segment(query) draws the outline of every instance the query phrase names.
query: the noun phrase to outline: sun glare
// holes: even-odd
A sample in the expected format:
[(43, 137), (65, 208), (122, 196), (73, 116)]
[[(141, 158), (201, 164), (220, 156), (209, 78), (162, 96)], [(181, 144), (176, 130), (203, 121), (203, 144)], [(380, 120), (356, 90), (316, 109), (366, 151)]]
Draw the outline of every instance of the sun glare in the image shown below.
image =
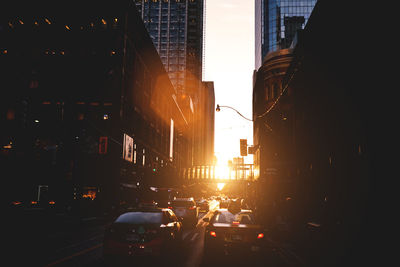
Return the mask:
[(224, 188), (225, 184), (226, 183), (217, 183), (217, 187), (220, 192), (223, 188)]
[(216, 168), (215, 178), (220, 179), (229, 179), (229, 170), (228, 166), (222, 165), (217, 165)]

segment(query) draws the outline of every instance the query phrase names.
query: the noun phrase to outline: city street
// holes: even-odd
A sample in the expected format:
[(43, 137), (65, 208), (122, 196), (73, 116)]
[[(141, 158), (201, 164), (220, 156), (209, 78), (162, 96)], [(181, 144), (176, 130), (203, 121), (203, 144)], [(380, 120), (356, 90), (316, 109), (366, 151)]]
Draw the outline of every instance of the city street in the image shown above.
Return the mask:
[[(106, 266), (102, 254), (104, 230), (109, 221), (106, 217), (92, 217), (77, 219), (61, 214), (47, 214), (39, 210), (30, 210), (19, 216), (15, 216), (9, 232), (9, 242), (11, 250), (7, 254), (12, 260), (14, 266), (86, 266)], [(283, 247), (269, 239), (270, 247), (267, 252), (256, 258), (245, 258), (240, 255), (230, 256), (220, 255), (214, 258), (203, 258), (203, 252), (205, 223), (202, 219), (210, 216), (210, 213), (201, 212), (199, 221), (196, 227), (185, 228), (182, 237), (182, 245), (177, 254), (166, 259), (171, 265), (188, 267), (227, 266), (299, 266), (296, 257)], [(153, 266), (154, 262), (149, 262), (149, 266)], [(165, 266), (164, 259), (161, 260)]]
[(391, 38), (396, 31), (387, 4), (306, 0), (277, 1), (203, 0), (125, 0), (112, 2), (87, 0), (58, 5), (44, 1), (4, 1), (0, 23), (1, 150), (0, 163), (2, 185), (3, 267), (101, 267), (122, 265), (133, 266), (218, 267), (230, 266), (311, 267), (391, 266), (393, 244), (388, 242), (395, 230), (388, 215), (394, 214), (391, 182), (396, 175), (392, 170), (396, 139), (390, 136), (396, 121), (394, 107), (390, 100), (395, 100), (394, 59)]

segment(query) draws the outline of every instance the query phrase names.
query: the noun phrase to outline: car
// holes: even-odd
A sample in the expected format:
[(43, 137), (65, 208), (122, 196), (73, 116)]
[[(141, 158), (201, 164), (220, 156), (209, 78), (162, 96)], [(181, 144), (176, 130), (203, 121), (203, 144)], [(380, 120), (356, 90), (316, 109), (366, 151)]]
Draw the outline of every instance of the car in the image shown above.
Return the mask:
[(178, 193), (177, 189), (168, 187), (153, 187), (154, 193), (155, 191), (154, 196), (155, 200), (157, 203), (158, 207), (163, 208), (167, 208), (171, 206), (171, 202), (173, 199)]
[(209, 210), (209, 201), (205, 199), (201, 199), (197, 201), (196, 202), (197, 206), (198, 206), (200, 211), (204, 212), (208, 212)]
[(230, 202), (230, 200), (228, 199), (221, 199), (219, 202), (219, 207), (222, 208), (227, 208)]
[(212, 258), (221, 255), (256, 255), (260, 256), (265, 246), (265, 230), (263, 226), (257, 223), (252, 210), (242, 209), (234, 203), (226, 208), (220, 208), (214, 211), (211, 217), (202, 218), (204, 222), (208, 223), (205, 230), (204, 243), (204, 253), (206, 258)]
[(189, 197), (190, 198), (174, 198), (174, 199), (171, 203), (172, 210), (175, 212), (176, 216), (177, 216), (182, 220), (184, 225), (189, 225), (193, 226), (197, 225), (198, 219), (199, 209), (196, 204), (193, 198)]
[(134, 261), (146, 259), (159, 259), (166, 255), (169, 256), (175, 254), (179, 249), (182, 239), (182, 224), (171, 209), (163, 208), (156, 208), (144, 207), (122, 213), (118, 216), (106, 227), (103, 242), (103, 256), (107, 265), (112, 266), (122, 263), (130, 263)]

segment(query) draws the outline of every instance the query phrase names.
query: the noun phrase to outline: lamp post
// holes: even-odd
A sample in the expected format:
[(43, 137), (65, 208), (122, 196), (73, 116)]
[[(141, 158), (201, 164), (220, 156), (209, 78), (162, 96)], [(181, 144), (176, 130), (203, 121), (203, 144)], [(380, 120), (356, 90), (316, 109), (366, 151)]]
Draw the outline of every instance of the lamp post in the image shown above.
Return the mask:
[[(218, 112), (222, 109), (220, 108), (228, 108), (233, 110), (239, 115), (243, 118), (247, 120), (252, 122), (256, 122), (256, 120), (252, 119), (250, 119), (241, 114), (239, 111), (234, 108), (230, 106), (216, 104), (216, 112)], [(253, 168), (252, 164), (250, 165), (251, 171), (251, 180), (253, 181), (254, 176), (253, 172)], [(263, 122), (263, 123), (268, 130), (272, 132), (272, 130), (266, 122)], [(245, 193), (247, 197), (248, 193), (247, 183), (245, 183)], [(258, 192), (253, 192), (255, 193), (254, 198), (255, 199), (257, 199)], [(266, 113), (261, 116), (256, 117), (256, 118), (260, 118), (266, 115), (268, 113)], [(261, 145), (256, 145), (258, 146), (254, 146), (258, 149), (260, 146)]]
[(232, 107), (228, 106), (221, 105), (217, 104), (216, 111), (219, 112), (221, 107), (228, 108), (229, 108), (233, 110), (238, 113), (241, 117), (249, 121), (252, 121), (253, 123), (253, 120), (246, 117), (242, 115), (239, 111)]
[[(254, 120), (252, 119), (250, 119), (241, 114), (239, 111), (234, 108), (230, 106), (222, 105), (217, 104), (216, 107), (216, 112), (218, 112), (222, 109), (220, 108), (228, 108), (233, 110), (237, 113), (243, 118), (249, 121), (254, 122)], [(246, 147), (246, 151), (245, 155), (241, 155), (243, 156), (247, 155), (247, 141), (245, 145)], [(237, 165), (236, 170), (236, 179), (238, 175), (237, 173), (238, 169), (238, 167)], [(241, 140), (240, 146), (241, 144), (241, 150), (243, 149), (242, 146), (242, 140)], [(253, 177), (253, 173), (251, 173), (251, 177)], [(241, 165), (243, 166), (240, 166), (244, 168), (244, 164)], [(251, 168), (251, 172), (254, 170), (250, 167)], [(248, 141), (245, 139), (243, 139), (244, 140)]]

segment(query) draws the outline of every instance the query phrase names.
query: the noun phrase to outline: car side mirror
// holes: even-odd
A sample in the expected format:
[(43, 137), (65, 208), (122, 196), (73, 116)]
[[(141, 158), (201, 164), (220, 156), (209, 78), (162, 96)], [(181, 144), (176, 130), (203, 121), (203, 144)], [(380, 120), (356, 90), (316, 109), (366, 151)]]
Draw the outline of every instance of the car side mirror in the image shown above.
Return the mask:
[(207, 217), (205, 218), (203, 218), (204, 223), (205, 222), (209, 222), (211, 220)]

